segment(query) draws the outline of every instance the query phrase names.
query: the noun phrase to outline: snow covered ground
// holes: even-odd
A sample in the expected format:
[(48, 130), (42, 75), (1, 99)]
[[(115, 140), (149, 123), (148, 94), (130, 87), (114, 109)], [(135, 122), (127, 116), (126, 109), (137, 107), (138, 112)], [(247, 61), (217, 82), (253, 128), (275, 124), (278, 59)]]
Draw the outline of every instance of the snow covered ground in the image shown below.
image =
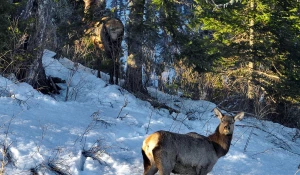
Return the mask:
[[(149, 103), (138, 99), (123, 89), (115, 85), (109, 85), (101, 79), (96, 78), (93, 71), (80, 65), (75, 65), (66, 58), (58, 60), (51, 58), (56, 53), (45, 50), (43, 60), (47, 75), (64, 79), (67, 83), (59, 85), (63, 88), (60, 95), (50, 96), (44, 95), (34, 89), (30, 85), (13, 81), (0, 76), (0, 147), (3, 154), (4, 147), (8, 156), (0, 155), (0, 161), (6, 163), (4, 174), (12, 175), (19, 174), (31, 174), (35, 172), (42, 174), (55, 174), (55, 170), (74, 175), (129, 175), (142, 174), (143, 170), (141, 151), (142, 140), (149, 134), (160, 129), (181, 133), (194, 131), (207, 136), (214, 131), (219, 122), (212, 112), (215, 104), (205, 101), (195, 101), (165, 94), (158, 92), (154, 89), (148, 89), (151, 93), (163, 102), (181, 111), (181, 114), (170, 113), (165, 109), (155, 109)], [(291, 175), (295, 174), (300, 163), (300, 142), (298, 130), (270, 122), (257, 120), (246, 116), (242, 121), (236, 122), (235, 132), (229, 153), (218, 161), (210, 175), (217, 175), (226, 174), (233, 175)], [(86, 158), (82, 154), (94, 156), (94, 158)], [(70, 91), (66, 100), (67, 86)]]

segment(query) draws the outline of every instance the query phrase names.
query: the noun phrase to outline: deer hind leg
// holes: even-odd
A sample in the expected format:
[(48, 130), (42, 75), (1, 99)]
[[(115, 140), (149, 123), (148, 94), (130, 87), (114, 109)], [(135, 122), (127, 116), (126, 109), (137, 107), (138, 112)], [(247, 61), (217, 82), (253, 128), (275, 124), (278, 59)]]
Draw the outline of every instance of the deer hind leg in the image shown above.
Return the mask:
[(144, 175), (155, 175), (155, 173), (159, 170), (153, 165), (148, 167), (146, 167), (148, 168), (144, 170)]
[(97, 72), (97, 78), (101, 78), (101, 72), (100, 67)]
[(109, 71), (109, 75), (110, 77), (109, 82), (110, 84), (114, 84), (114, 67), (111, 67)]
[(101, 78), (101, 63), (102, 65), (100, 58), (98, 58), (96, 62), (97, 68), (97, 78)]
[(143, 157), (144, 169), (144, 175), (154, 175), (158, 170), (154, 163), (155, 162), (151, 162), (145, 153), (143, 149), (142, 152)]
[(118, 83), (119, 77), (119, 64), (117, 59), (115, 62), (115, 68), (114, 72), (115, 78), (115, 84), (118, 85), (119, 85), (119, 81)]
[(159, 172), (159, 175), (170, 175), (170, 174), (174, 168), (175, 164), (175, 157), (174, 157), (166, 151), (159, 149), (159, 147), (157, 147), (152, 151), (153, 153), (154, 160)]

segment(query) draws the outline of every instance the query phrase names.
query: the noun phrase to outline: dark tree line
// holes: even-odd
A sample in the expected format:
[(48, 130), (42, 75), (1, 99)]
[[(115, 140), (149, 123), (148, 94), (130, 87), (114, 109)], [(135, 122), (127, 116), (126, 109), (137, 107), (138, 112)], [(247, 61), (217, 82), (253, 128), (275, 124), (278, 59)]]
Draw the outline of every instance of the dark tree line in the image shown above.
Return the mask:
[[(220, 1), (187, 0), (182, 1), (148, 0), (138, 2), (140, 7), (145, 9), (139, 13), (143, 15), (143, 21), (137, 24), (138, 31), (134, 37), (139, 39), (135, 48), (140, 48), (142, 64), (145, 76), (155, 73), (160, 79), (162, 71), (173, 69), (177, 74), (169, 80), (159, 81), (161, 89), (171, 93), (176, 93), (180, 92), (184, 95), (196, 99), (204, 99), (212, 101), (229, 110), (244, 110), (254, 114), (262, 119), (270, 119), (291, 126), (299, 126), (300, 78), (299, 68), (300, 44), (300, 17), (299, 2), (292, 0), (281, 1), (277, 0), (268, 1), (260, 0), (236, 1)], [(135, 83), (144, 83), (143, 86), (147, 86), (148, 81), (141, 81)], [(153, 54), (147, 59), (151, 50)], [(141, 73), (134, 75), (141, 77)], [(130, 16), (129, 21), (135, 16)]]

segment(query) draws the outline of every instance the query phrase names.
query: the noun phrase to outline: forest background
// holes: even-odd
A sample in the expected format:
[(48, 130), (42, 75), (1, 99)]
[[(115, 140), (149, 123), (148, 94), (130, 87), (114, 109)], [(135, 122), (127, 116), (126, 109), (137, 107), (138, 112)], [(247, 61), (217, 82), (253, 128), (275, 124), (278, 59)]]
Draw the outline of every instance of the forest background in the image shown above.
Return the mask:
[(220, 108), (230, 111), (244, 111), (260, 119), (269, 120), (283, 124), (287, 126), (300, 128), (300, 3), (296, 0), (183, 0), (115, 0), (107, 1), (103, 0), (89, 1), (91, 9), (87, 14), (85, 5), (87, 1), (77, 0), (1, 0), (0, 7), (0, 74), (5, 77), (13, 77), (20, 81), (26, 82), (44, 93), (53, 93), (49, 82), (41, 63), (43, 49), (55, 50), (57, 59), (63, 56), (70, 58), (74, 61), (95, 69), (101, 61), (101, 69), (104, 73), (110, 65), (107, 57), (90, 39), (90, 34), (86, 32), (93, 22), (100, 22), (103, 16), (115, 17), (121, 19), (125, 28), (125, 33), (120, 56), (120, 76), (125, 82), (121, 84), (124, 88), (138, 96), (147, 94), (147, 87), (154, 86), (160, 90), (172, 94), (177, 94), (197, 100), (202, 99), (216, 103)]

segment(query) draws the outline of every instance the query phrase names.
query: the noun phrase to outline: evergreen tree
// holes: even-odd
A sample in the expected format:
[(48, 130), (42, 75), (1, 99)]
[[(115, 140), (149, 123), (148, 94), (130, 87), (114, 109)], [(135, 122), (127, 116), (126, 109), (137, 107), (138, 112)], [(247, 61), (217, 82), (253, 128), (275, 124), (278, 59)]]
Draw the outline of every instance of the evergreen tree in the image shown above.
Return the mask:
[[(277, 0), (268, 1), (264, 0), (253, 0), (249, 1), (244, 1), (230, 5), (225, 8), (218, 8), (214, 5), (206, 4), (197, 4), (202, 6), (195, 11), (196, 16), (195, 20), (202, 25), (202, 30), (208, 30), (213, 32), (213, 37), (210, 43), (211, 49), (221, 54), (214, 54), (215, 59), (214, 66), (215, 73), (223, 76), (218, 83), (215, 81), (215, 96), (221, 96), (219, 100), (239, 96), (244, 96), (244, 98), (252, 101), (252, 106), (247, 103), (242, 108), (255, 113), (256, 108), (254, 102), (265, 95), (265, 101), (269, 101), (273, 106), (282, 102), (299, 102), (299, 17), (299, 11), (297, 2), (290, 0), (281, 1)], [(277, 112), (282, 114), (282, 110)]]
[(145, 0), (133, 0), (130, 5), (129, 24), (128, 22), (127, 34), (128, 50), (127, 67), (126, 74), (125, 87), (128, 91), (135, 92), (139, 92), (146, 93), (147, 91), (143, 84), (142, 75), (142, 66), (144, 62), (144, 58), (142, 54), (143, 39), (144, 25), (144, 10)]
[[(217, 102), (228, 101), (232, 98), (233, 101), (238, 101), (237, 97), (245, 102), (237, 102), (236, 110), (241, 109), (261, 115), (255, 104), (264, 96), (264, 104), (259, 102), (262, 105), (272, 105), (273, 111), (277, 104), (281, 102), (287, 102), (292, 103), (299, 102), (299, 43), (299, 3), (292, 0), (286, 0), (282, 1), (276, 0), (269, 1), (263, 0), (235, 1), (203, 1), (201, 0), (192, 2), (192, 6), (186, 5), (191, 1), (170, 1), (156, 0), (152, 2), (158, 7), (160, 38), (161, 55), (166, 63), (176, 63), (177, 78), (174, 87), (179, 88), (191, 97), (198, 93), (196, 88), (200, 88), (199, 93), (203, 93), (201, 89), (205, 88), (213, 76), (215, 77), (210, 88), (214, 91), (208, 100)], [(194, 80), (199, 78), (199, 82)], [(206, 85), (201, 85), (204, 81)], [(205, 80), (201, 78), (210, 78)]]
[(8, 31), (10, 23), (9, 23), (11, 11), (12, 9), (12, 4), (7, 0), (3, 0), (0, 5), (0, 41), (0, 49), (1, 53), (3, 53), (8, 50), (10, 43), (9, 45), (10, 38), (9, 40), (10, 36), (9, 31)]

